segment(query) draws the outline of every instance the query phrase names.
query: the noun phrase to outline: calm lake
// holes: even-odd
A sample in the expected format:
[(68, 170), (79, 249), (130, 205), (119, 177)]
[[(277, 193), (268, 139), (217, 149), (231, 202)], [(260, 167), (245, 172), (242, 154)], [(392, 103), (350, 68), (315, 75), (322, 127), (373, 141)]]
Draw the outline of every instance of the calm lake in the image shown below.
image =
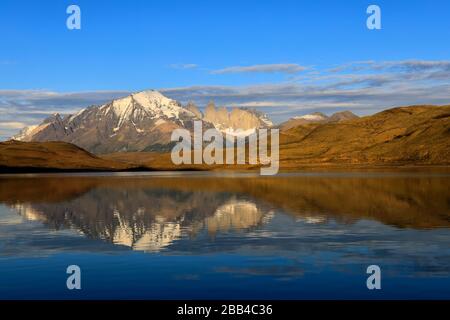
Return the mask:
[[(450, 175), (436, 173), (332, 173), (284, 174), (274, 177), (261, 177), (248, 174), (176, 173), (13, 175), (0, 177), (0, 298), (5, 299), (148, 299), (333, 299), (450, 298)], [(81, 269), (82, 290), (68, 290), (66, 286), (66, 267), (77, 264)], [(367, 290), (368, 265), (378, 265), (381, 269), (381, 290)]]

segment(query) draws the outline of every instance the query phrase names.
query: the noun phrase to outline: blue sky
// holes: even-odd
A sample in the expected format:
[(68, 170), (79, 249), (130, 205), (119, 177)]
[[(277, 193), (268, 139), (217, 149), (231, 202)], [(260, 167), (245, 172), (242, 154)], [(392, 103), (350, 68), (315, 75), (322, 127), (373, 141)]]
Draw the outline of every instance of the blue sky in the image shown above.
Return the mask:
[[(422, 103), (449, 103), (450, 47), (450, 1), (421, 1), (282, 1), (193, 1), (103, 1), (81, 0), (25, 1), (1, 0), (0, 8), (0, 138), (17, 131), (22, 124), (32, 124), (54, 111), (70, 113), (92, 103), (100, 103), (132, 91), (156, 89), (184, 103), (191, 99), (201, 106), (211, 99), (222, 105), (255, 107), (267, 112), (278, 122), (296, 114), (317, 111), (328, 113), (343, 109), (365, 114), (396, 105)], [(366, 26), (366, 8), (371, 4), (379, 5), (382, 13), (382, 30), (368, 30)], [(66, 25), (66, 9), (71, 3), (81, 7), (81, 30), (67, 30)]]

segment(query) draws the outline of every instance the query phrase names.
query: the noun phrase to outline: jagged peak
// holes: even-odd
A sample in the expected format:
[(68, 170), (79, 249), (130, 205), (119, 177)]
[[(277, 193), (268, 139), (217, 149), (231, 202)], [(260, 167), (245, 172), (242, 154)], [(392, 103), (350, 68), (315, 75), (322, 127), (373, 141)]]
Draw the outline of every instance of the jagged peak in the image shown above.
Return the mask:
[(52, 114), (45, 119), (44, 119), (43, 123), (48, 123), (56, 121), (61, 121), (62, 119), (61, 115), (58, 113), (54, 113)]

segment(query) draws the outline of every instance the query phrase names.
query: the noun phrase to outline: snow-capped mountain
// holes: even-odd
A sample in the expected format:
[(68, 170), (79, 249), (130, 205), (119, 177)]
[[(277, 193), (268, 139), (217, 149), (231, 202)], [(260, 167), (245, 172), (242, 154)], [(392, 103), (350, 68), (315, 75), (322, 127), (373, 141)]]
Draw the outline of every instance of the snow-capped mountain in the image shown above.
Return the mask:
[(35, 129), (38, 129), (39, 126), (37, 125), (32, 125), (24, 128), (16, 135), (11, 138), (16, 140), (23, 141), (29, 141), (29, 138), (33, 136), (36, 131)]
[(156, 146), (164, 146), (169, 144), (172, 130), (179, 128), (192, 129), (194, 120), (200, 120), (194, 113), (183, 107), (177, 102), (164, 96), (157, 91), (149, 90), (132, 94), (123, 98), (117, 99), (101, 106), (91, 106), (81, 110), (76, 114), (63, 117), (59, 114), (55, 114), (45, 120), (39, 125), (26, 128), (12, 139), (24, 141), (51, 141), (55, 140), (73, 143), (93, 153), (107, 153), (125, 151), (141, 151), (151, 149)]
[(100, 154), (118, 152), (165, 150), (170, 150), (172, 144), (170, 138), (172, 131), (178, 128), (193, 129), (193, 121), (202, 120), (205, 128), (215, 128), (220, 131), (235, 135), (252, 133), (256, 128), (268, 127), (272, 125), (269, 119), (264, 115), (252, 110), (240, 109), (233, 109), (230, 113), (224, 108), (217, 111), (213, 105), (208, 106), (204, 114), (191, 102), (185, 107), (176, 101), (166, 97), (157, 91), (149, 90), (132, 94), (99, 106), (94, 105), (81, 110), (76, 114), (64, 116), (55, 114), (44, 120), (41, 124), (25, 128), (11, 139), (26, 141), (61, 141), (73, 143), (93, 153)]
[(313, 113), (300, 116), (296, 116), (292, 118), (296, 120), (303, 119), (307, 121), (314, 122), (324, 121), (328, 119), (329, 118), (325, 115), (319, 112), (315, 112)]

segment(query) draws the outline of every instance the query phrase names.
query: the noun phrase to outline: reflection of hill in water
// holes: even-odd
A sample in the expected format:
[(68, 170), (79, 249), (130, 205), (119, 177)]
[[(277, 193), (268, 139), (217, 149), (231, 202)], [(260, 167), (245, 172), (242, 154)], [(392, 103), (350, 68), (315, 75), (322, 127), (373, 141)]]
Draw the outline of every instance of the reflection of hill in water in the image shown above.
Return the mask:
[(108, 188), (101, 187), (94, 188), (75, 198), (64, 201), (21, 203), (13, 204), (14, 208), (26, 219), (40, 221), (55, 229), (69, 228), (74, 229), (91, 238), (102, 239), (138, 250), (149, 251), (157, 251), (167, 246), (184, 235), (193, 236), (204, 227), (212, 235), (222, 231), (247, 229), (257, 226), (267, 214), (267, 209), (246, 199), (238, 199), (235, 195), (228, 193), (202, 192), (195, 192), (147, 188)]
[(184, 236), (192, 237), (205, 228), (210, 235), (235, 230), (247, 230), (261, 225), (271, 217), (273, 208), (277, 208), (306, 223), (324, 223), (330, 218), (349, 223), (358, 219), (372, 219), (398, 227), (429, 228), (450, 226), (450, 197), (448, 192), (450, 185), (448, 177), (415, 176), (331, 177), (280, 177), (234, 178), (189, 176), (191, 177), (92, 177), (0, 178), (0, 202), (13, 206), (27, 219), (38, 220), (55, 229), (70, 228), (78, 230), (87, 236), (129, 246), (138, 250), (155, 251), (169, 245), (175, 240)]

